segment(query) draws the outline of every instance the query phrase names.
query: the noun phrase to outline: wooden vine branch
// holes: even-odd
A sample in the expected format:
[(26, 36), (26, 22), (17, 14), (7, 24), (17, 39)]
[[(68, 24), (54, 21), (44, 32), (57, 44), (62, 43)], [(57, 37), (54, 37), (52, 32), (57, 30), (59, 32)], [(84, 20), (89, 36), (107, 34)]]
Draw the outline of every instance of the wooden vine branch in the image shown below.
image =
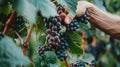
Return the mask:
[(33, 23), (31, 26), (30, 24), (30, 30), (29, 28), (28, 33), (24, 43), (23, 44), (23, 49), (22, 47), (23, 53), (24, 55), (25, 53), (27, 48), (31, 35), (33, 27)]
[(11, 15), (7, 21), (5, 27), (3, 31), (3, 34), (7, 34), (9, 29), (9, 27), (16, 14), (14, 10), (13, 10)]
[(70, 67), (69, 63), (68, 63), (67, 59), (64, 60), (66, 64), (66, 67)]

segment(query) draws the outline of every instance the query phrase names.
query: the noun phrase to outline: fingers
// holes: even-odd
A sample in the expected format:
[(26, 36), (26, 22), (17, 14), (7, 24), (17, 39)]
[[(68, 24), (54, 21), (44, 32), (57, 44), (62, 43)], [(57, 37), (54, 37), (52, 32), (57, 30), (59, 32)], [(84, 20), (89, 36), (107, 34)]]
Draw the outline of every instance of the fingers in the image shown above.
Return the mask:
[(58, 16), (60, 16), (62, 20), (64, 20), (65, 25), (66, 24), (70, 24), (70, 23), (73, 19), (74, 17), (70, 14), (66, 15), (65, 13), (62, 13)]
[(64, 13), (62, 13), (58, 16), (60, 16), (62, 20), (64, 20), (66, 16), (66, 14)]
[[(76, 13), (76, 17), (78, 17), (82, 16), (85, 12), (88, 6), (89, 6), (88, 2), (84, 1), (79, 1), (77, 6)], [(72, 14), (68, 14), (68, 16), (67, 14), (64, 20), (65, 24), (71, 24), (69, 23), (73, 20), (74, 16)]]
[[(82, 16), (85, 12), (88, 6), (89, 7), (90, 7), (90, 3), (89, 3), (86, 1), (79, 1), (77, 6), (76, 13), (76, 17), (78, 17)], [(61, 19), (62, 17), (62, 21), (63, 19), (65, 24), (71, 24), (69, 23), (73, 20), (74, 16), (71, 14), (65, 15), (67, 14), (63, 13), (61, 14), (60, 15)]]
[(76, 13), (77, 18), (78, 17), (82, 16), (85, 12), (88, 4), (86, 1), (79, 1), (77, 6)]
[(69, 14), (65, 17), (64, 22), (66, 24), (70, 24), (70, 23), (73, 19), (74, 17), (70, 14)]

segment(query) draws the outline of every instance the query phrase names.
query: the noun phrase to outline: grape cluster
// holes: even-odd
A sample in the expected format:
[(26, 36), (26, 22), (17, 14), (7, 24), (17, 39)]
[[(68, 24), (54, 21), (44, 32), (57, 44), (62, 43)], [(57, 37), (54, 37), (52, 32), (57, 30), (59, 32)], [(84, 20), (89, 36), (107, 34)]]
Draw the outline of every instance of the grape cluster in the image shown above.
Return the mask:
[[(75, 30), (80, 28), (78, 21), (74, 18), (71, 22), (70, 24), (64, 26), (66, 26), (66, 31), (75, 31)], [(61, 6), (59, 6), (57, 10), (57, 12), (60, 16), (61, 13), (66, 13), (65, 8)]]
[(5, 36), (1, 33), (3, 32), (0, 32), (0, 40)]
[(75, 31), (75, 30), (80, 28), (78, 21), (75, 19), (73, 19), (71, 23), (67, 25), (66, 26), (66, 31)]
[[(80, 17), (75, 17), (71, 23), (67, 25), (65, 25), (66, 27), (66, 31), (75, 31), (75, 30), (80, 28), (78, 21), (79, 22), (83, 22), (81, 23), (87, 24), (89, 21), (89, 15), (87, 11)], [(65, 8), (61, 6), (60, 5), (57, 9), (57, 13), (60, 15), (62, 13), (66, 13)]]
[(38, 53), (40, 56), (46, 51), (51, 51), (52, 47), (52, 46), (47, 45), (49, 46), (43, 45), (45, 46), (39, 47)]
[(66, 49), (68, 48), (68, 44), (67, 39), (66, 37), (61, 36), (60, 40), (61, 40), (60, 44), (55, 47), (55, 52), (58, 57), (61, 61), (65, 60), (67, 57)]
[(76, 16), (76, 18), (78, 22), (81, 22), (85, 24), (89, 23), (89, 15), (87, 11), (82, 15), (82, 16), (77, 18)]
[(15, 18), (12, 23), (11, 26), (12, 29), (18, 31), (22, 28), (24, 27), (25, 20), (24, 19), (22, 16), (19, 16)]
[(59, 45), (60, 41), (60, 35), (61, 25), (61, 21), (60, 17), (56, 16), (57, 17), (52, 17), (48, 19), (45, 19), (45, 26), (47, 30), (46, 31), (48, 35), (48, 45), (50, 45), (54, 46)]
[(86, 62), (80, 61), (81, 62), (72, 63), (71, 62), (70, 67), (86, 67), (84, 66), (89, 65), (91, 67), (95, 67), (95, 65), (94, 64), (90, 64)]
[(67, 57), (67, 55), (65, 51), (67, 49), (68, 45), (67, 41), (64, 36), (60, 34), (61, 26), (62, 26), (61, 23), (61, 18), (58, 16), (54, 17), (52, 17), (48, 19), (45, 19), (45, 26), (47, 30), (46, 31), (48, 35), (48, 44), (50, 47), (51, 45), (54, 50), (55, 48), (55, 52), (58, 58), (62, 61)]
[(58, 50), (55, 52), (58, 58), (62, 61), (64, 61), (67, 57), (67, 55), (65, 51), (63, 50)]

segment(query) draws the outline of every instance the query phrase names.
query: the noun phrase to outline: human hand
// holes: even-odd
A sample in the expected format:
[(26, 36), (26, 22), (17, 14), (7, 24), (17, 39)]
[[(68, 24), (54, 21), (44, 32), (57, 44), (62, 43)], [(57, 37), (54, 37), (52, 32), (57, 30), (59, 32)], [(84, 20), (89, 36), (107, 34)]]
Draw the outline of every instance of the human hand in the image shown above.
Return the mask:
[[(86, 1), (79, 1), (77, 6), (76, 13), (76, 17), (79, 17), (83, 15), (87, 9), (88, 7), (92, 7), (94, 5)], [(69, 24), (73, 19), (75, 16), (73, 16), (73, 15), (69, 13), (68, 15), (62, 14), (61, 15), (64, 19), (65, 24)]]

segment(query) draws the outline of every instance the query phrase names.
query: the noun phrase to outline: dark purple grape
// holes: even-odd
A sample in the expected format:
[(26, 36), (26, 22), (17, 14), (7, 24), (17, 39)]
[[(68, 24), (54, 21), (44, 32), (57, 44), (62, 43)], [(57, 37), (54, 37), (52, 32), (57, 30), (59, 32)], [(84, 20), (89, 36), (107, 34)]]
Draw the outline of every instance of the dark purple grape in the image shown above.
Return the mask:
[(73, 19), (73, 20), (70, 24), (66, 25), (66, 31), (77, 31), (75, 30), (80, 28), (78, 21), (75, 19)]
[(48, 45), (49, 46), (43, 45), (45, 46), (39, 47), (38, 53), (40, 56), (46, 51), (51, 51), (52, 50), (52, 46)]
[(78, 18), (76, 16), (77, 21), (80, 22), (84, 23), (85, 24), (89, 23), (89, 15), (87, 11), (82, 15), (82, 16)]

